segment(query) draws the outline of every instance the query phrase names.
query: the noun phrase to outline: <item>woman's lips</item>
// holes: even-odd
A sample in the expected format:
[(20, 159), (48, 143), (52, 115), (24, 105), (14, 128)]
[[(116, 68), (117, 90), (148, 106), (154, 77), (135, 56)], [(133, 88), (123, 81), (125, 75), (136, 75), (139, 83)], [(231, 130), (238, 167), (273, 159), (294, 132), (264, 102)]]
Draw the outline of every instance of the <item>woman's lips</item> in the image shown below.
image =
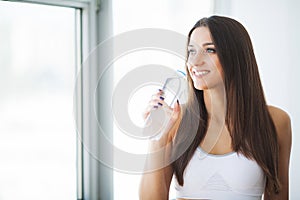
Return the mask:
[(211, 71), (207, 70), (202, 70), (192, 69), (192, 73), (196, 76), (198, 77), (202, 77), (206, 75)]

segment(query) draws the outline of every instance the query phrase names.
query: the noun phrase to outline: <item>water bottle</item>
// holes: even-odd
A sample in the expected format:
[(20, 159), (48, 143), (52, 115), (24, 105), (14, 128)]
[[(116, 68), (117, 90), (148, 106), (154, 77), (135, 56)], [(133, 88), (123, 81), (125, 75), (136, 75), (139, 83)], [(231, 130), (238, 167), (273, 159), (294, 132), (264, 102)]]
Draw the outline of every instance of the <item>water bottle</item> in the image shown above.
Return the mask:
[[(162, 88), (163, 92), (164, 101), (172, 108), (178, 99), (181, 104), (184, 104), (187, 100), (187, 84), (186, 77), (185, 73), (179, 70), (178, 69), (174, 75), (174, 76), (166, 78)], [(151, 139), (159, 139), (164, 131), (165, 127), (166, 128), (169, 121), (172, 113), (167, 109), (161, 108), (159, 108), (152, 111), (150, 113), (145, 122), (145, 123), (143, 131), (143, 137), (145, 137)]]

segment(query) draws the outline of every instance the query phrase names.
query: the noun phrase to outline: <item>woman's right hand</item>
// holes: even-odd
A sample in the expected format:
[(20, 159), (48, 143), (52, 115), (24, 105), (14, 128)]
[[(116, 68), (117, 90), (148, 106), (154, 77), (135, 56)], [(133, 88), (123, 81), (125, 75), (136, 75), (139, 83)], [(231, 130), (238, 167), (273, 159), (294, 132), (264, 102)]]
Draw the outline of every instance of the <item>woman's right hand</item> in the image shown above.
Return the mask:
[(171, 108), (164, 100), (164, 92), (163, 90), (159, 90), (156, 94), (152, 95), (152, 97), (148, 104), (148, 105), (143, 113), (143, 117), (146, 122), (148, 118), (151, 113), (152, 112), (156, 110), (161, 109), (165, 112), (164, 113), (168, 115), (168, 118), (169, 120), (165, 126), (164, 131), (161, 138), (163, 141), (166, 137), (167, 139), (168, 134), (172, 127), (174, 127), (174, 126), (180, 115), (181, 110), (178, 100), (176, 104), (175, 102), (174, 108)]

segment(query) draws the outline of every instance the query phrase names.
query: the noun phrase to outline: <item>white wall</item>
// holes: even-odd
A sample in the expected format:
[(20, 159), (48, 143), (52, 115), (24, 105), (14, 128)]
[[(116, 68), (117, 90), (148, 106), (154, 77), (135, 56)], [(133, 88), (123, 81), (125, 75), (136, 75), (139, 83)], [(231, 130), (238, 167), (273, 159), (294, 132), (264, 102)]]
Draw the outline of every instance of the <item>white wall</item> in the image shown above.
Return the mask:
[(300, 74), (300, 61), (299, 57), (300, 47), (300, 23), (299, 21), (300, 15), (299, 11), (300, 7), (300, 2), (296, 0), (267, 0), (263, 1), (257, 0), (216, 0), (216, 13), (230, 16), (238, 20), (247, 28), (253, 43), (260, 70), (262, 80), (266, 96), (268, 103), (280, 107), (290, 114), (292, 120), (293, 138), (290, 172), (290, 199), (295, 200), (300, 199), (300, 193), (296, 187), (300, 185), (300, 173), (296, 170), (300, 168), (300, 162), (299, 158), (300, 150), (299, 144), (300, 140), (298, 133), (300, 130), (300, 109), (297, 103), (300, 102), (300, 93), (297, 87), (300, 83), (300, 79), (296, 77)]

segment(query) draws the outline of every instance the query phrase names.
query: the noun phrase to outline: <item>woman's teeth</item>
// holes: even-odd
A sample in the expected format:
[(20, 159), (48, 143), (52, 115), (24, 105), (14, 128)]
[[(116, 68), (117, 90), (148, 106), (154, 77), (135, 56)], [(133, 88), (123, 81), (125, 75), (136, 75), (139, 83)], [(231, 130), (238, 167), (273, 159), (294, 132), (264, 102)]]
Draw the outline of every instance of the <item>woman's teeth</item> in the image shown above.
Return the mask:
[(194, 70), (193, 69), (193, 73), (197, 76), (203, 76), (209, 73), (211, 71), (205, 70), (198, 71)]

